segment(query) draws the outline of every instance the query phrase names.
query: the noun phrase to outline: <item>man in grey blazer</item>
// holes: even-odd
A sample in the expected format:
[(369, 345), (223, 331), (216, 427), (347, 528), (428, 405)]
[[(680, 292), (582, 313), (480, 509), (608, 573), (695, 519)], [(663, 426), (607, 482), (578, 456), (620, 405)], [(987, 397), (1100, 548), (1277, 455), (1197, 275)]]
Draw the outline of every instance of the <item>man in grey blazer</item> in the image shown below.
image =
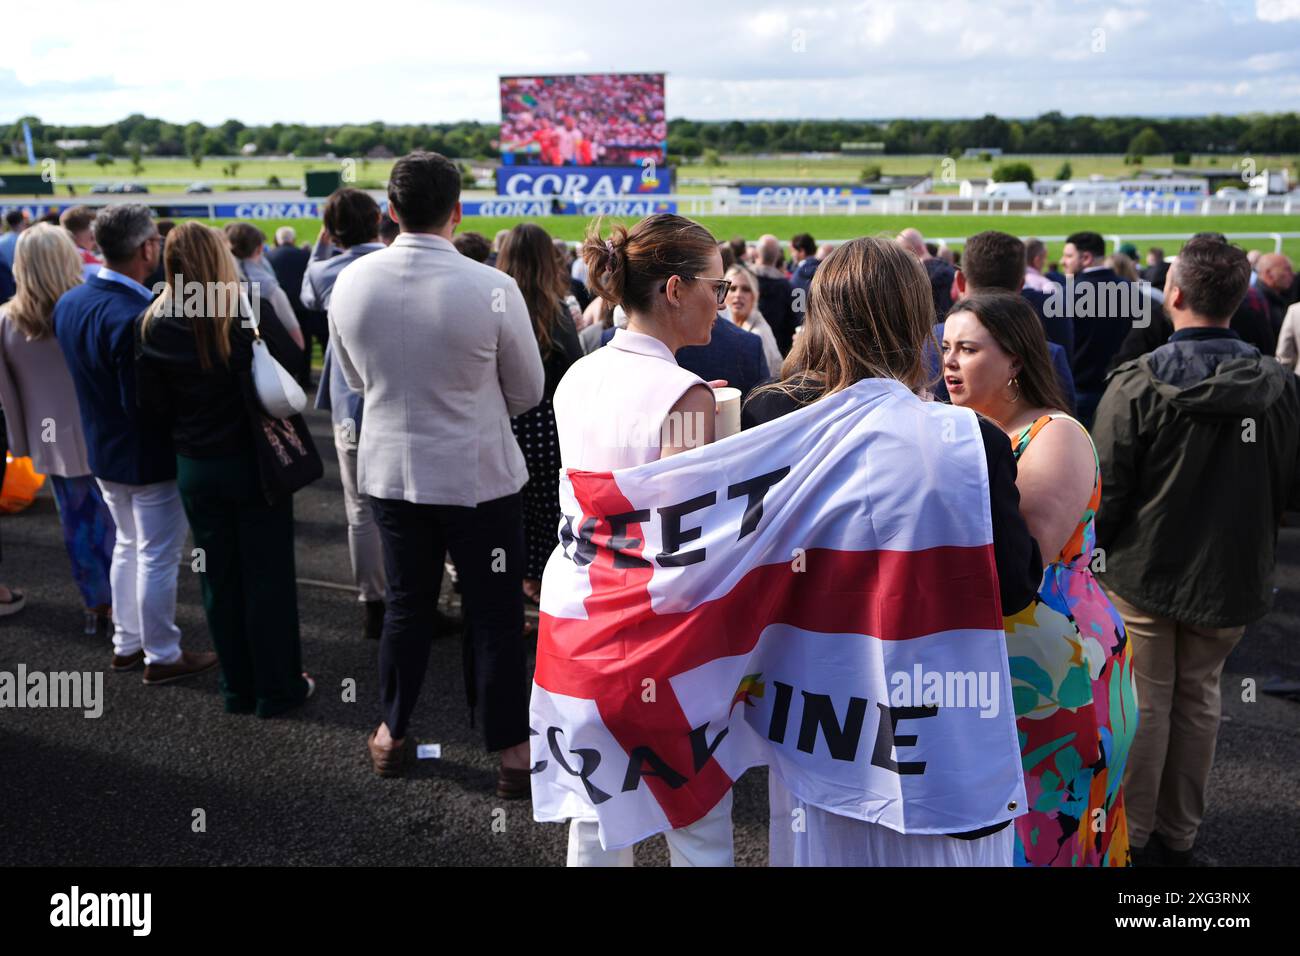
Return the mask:
[(390, 247), (358, 259), (338, 276), (328, 308), (334, 356), (349, 387), (363, 394), (365, 415), (358, 452), (358, 487), (369, 498), (380, 531), (390, 594), (379, 652), (381, 706), (385, 718), (368, 742), (375, 771), (396, 776), (415, 750), (407, 728), (427, 667), (446, 550), (456, 565), (465, 605), (469, 702), (480, 712), (487, 750), (503, 752), (497, 791), (503, 798), (528, 796), (528, 704), (523, 637), (522, 577), (524, 553), (520, 491), (528, 478), (525, 461), (511, 431), (510, 418), (538, 405), (543, 395), (544, 372), (525, 301), (512, 277), (458, 254), (450, 239), (461, 218), (459, 169), (437, 153), (414, 152), (395, 163), (388, 186), (389, 212), (402, 230)]

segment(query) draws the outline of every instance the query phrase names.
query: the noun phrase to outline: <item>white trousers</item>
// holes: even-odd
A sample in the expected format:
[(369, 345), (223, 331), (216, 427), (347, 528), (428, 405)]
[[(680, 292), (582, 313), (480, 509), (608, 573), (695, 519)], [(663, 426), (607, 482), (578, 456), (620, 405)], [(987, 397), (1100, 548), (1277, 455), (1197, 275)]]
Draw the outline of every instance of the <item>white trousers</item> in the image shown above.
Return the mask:
[(336, 438), (336, 450), (343, 490), (349, 549), (354, 580), (360, 591), (360, 600), (370, 602), (386, 600), (387, 589), (381, 539), (369, 502), (359, 493), (357, 483), (357, 446), (341, 441)]
[(769, 866), (868, 867), (1009, 867), (1013, 865), (1014, 825), (1008, 825), (996, 833), (975, 840), (964, 840), (941, 834), (903, 834), (884, 826), (838, 815), (805, 803), (791, 793), (769, 769), (770, 826), (769, 831)]
[[(665, 832), (672, 867), (734, 867), (733, 827), (731, 818), (733, 798), (730, 789), (720, 802), (703, 818), (691, 825)], [(600, 844), (597, 822), (593, 819), (574, 819), (570, 821), (567, 865), (573, 867), (609, 867), (633, 865), (633, 847), (618, 850), (604, 850)]]
[(96, 479), (117, 528), (110, 574), (114, 629), (113, 642), (116, 655), (126, 656), (144, 649), (146, 664), (169, 664), (181, 659), (180, 632), (175, 622), (178, 567), (188, 526), (175, 480), (139, 486)]

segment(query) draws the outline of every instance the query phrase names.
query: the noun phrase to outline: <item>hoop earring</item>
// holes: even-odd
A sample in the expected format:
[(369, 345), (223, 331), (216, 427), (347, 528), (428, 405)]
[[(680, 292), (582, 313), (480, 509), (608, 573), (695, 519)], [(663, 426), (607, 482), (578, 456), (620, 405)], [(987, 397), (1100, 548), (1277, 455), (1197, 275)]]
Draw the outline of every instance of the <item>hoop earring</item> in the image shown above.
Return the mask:
[(1018, 402), (1020, 397), (1021, 391), (1017, 376), (1008, 381), (1007, 387), (1015, 386), (1016, 392), (1014, 397), (1009, 399), (1009, 402), (1013, 404)]

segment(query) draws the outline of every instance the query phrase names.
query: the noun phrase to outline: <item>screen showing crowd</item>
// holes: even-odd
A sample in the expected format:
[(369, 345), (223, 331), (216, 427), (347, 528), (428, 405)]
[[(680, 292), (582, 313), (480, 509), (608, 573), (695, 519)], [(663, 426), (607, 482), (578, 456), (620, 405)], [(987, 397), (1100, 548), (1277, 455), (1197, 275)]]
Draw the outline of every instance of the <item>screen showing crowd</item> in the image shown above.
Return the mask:
[(568, 165), (633, 165), (648, 157), (658, 163), (664, 162), (667, 136), (663, 74), (584, 74), (500, 78), (502, 119), (500, 148), (504, 164), (557, 166)]

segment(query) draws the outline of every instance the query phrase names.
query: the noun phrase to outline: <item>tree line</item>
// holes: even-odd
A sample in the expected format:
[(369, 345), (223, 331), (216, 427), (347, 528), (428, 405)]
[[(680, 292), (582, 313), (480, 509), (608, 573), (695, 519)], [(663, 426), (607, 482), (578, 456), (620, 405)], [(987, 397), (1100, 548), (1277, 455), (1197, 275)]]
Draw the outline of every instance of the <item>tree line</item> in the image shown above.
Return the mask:
[[(1300, 152), (1300, 113), (1165, 118), (1069, 116), (1050, 111), (1032, 119), (1004, 119), (991, 114), (975, 119), (695, 121), (677, 118), (668, 123), (668, 153), (691, 160), (708, 152), (735, 153), (839, 151), (847, 144), (880, 143), (885, 154), (956, 154), (968, 149), (999, 149), (1006, 153), (1047, 154), (1122, 153), (1136, 156), (1169, 153), (1280, 154)], [(491, 159), (496, 157), (499, 124), (471, 122), (440, 124), (370, 124), (325, 126), (280, 123), (250, 126), (233, 119), (213, 127), (198, 123), (178, 124), (136, 113), (118, 122), (100, 126), (47, 124), (32, 116), (12, 122), (0, 143), (0, 150), (18, 158), (24, 155), (22, 123), (28, 121), (37, 155), (63, 158), (104, 154), (115, 156), (188, 156), (194, 159), (238, 154), (251, 142), (259, 155), (336, 156), (401, 155), (414, 149), (432, 149), (453, 158)], [(85, 145), (60, 148), (57, 141), (85, 141)]]

